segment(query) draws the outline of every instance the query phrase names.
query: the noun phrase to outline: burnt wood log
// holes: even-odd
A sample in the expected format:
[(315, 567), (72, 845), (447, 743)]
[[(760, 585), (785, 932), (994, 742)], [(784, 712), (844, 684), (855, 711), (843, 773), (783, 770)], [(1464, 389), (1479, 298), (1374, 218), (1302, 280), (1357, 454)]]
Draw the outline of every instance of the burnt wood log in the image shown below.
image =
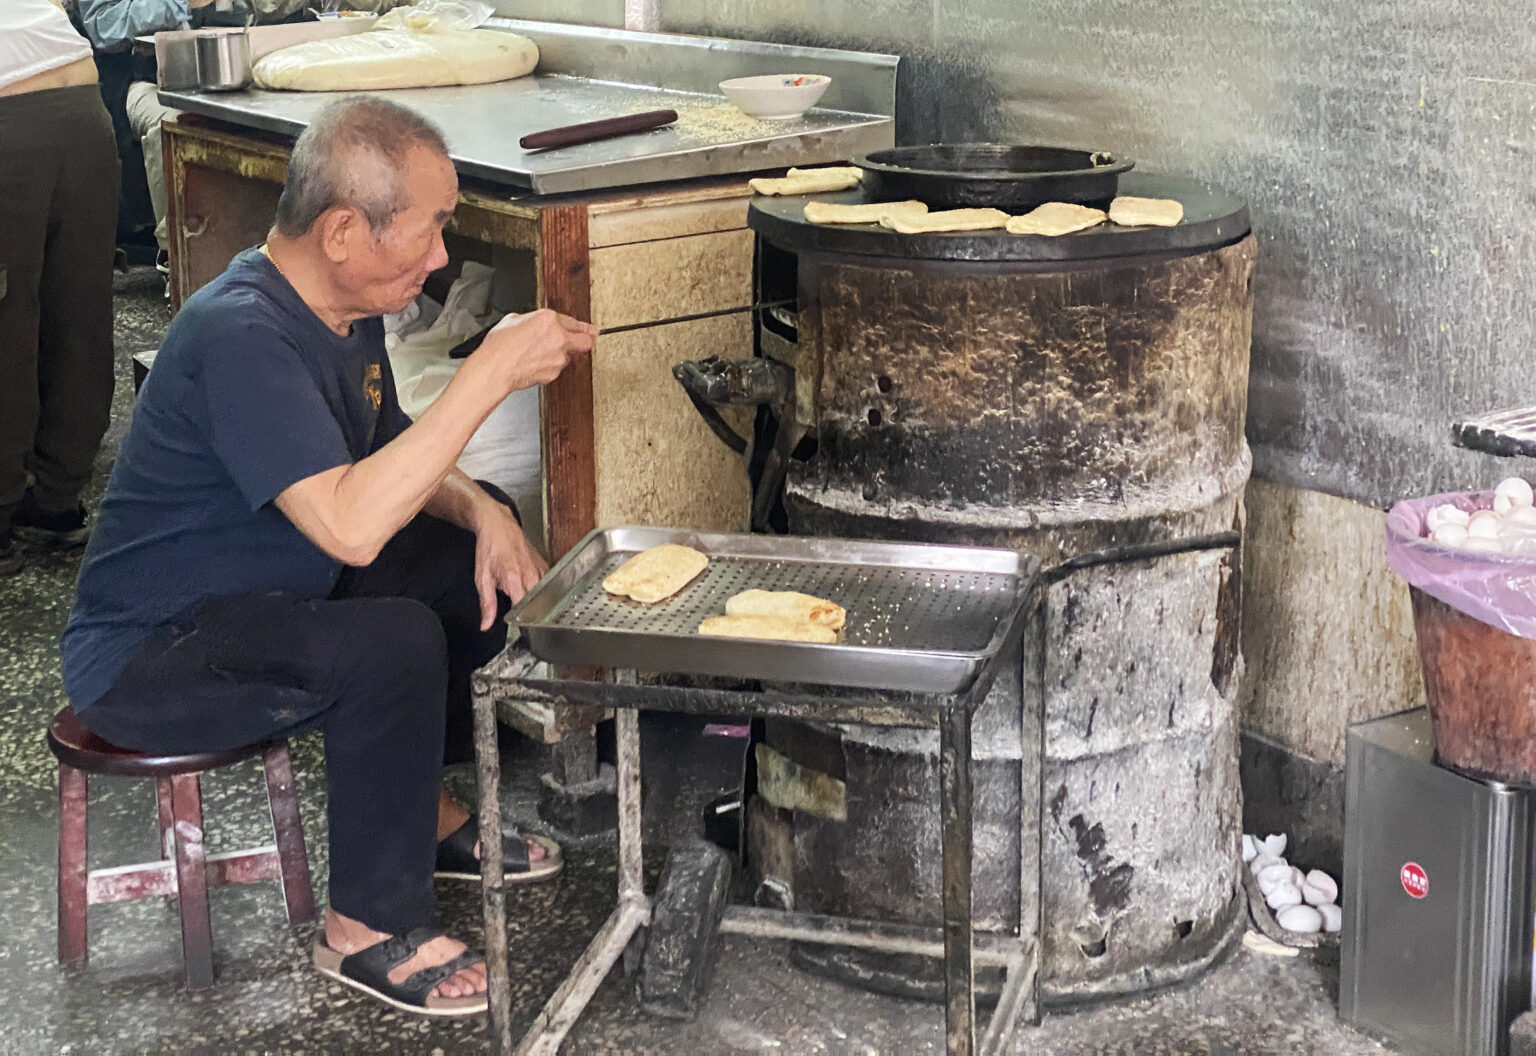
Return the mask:
[(725, 910), (731, 879), (731, 860), (719, 847), (695, 838), (672, 847), (667, 857), (655, 897), (642, 965), (639, 989), (641, 1007), (649, 1014), (667, 1018), (690, 1020), (695, 1018), (712, 970), (719, 944), (719, 925)]

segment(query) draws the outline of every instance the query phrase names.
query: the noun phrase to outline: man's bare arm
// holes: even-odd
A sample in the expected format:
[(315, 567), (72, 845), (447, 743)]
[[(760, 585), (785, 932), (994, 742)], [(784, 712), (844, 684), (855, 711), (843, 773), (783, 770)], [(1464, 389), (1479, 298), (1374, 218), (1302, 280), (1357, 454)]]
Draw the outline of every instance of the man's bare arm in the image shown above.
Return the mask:
[[(415, 423), (377, 452), (353, 464), (328, 470), (293, 484), (276, 497), (276, 504), (295, 526), (326, 553), (348, 565), (369, 565), (385, 543), (436, 496), (471, 436), (489, 414), (510, 392), (557, 378), (572, 353), (591, 350), (596, 328), (546, 310), (511, 319), (498, 326), (463, 366), (448, 387)], [(445, 501), (455, 505), (455, 491)]]

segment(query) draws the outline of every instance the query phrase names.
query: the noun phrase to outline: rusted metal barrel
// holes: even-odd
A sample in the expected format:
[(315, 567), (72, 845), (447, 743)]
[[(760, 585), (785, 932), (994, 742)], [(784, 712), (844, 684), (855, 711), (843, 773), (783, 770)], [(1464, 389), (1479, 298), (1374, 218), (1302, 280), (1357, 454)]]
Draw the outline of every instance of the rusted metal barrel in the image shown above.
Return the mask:
[[(794, 223), (792, 205), (755, 205), (752, 223), (763, 237), (799, 257), (799, 411), (820, 444), (815, 458), (791, 471), (786, 493), (793, 532), (1027, 548), (1048, 566), (1087, 552), (1239, 529), (1250, 458), (1244, 439), (1255, 249), (1243, 205), (1213, 189), (1167, 180), (1162, 195), (1183, 198), (1190, 227), (1177, 240), (1101, 238), (1092, 254), (1075, 258), (1064, 240), (968, 237), (964, 245), (906, 241), (881, 254), (874, 234), (851, 239)], [(976, 913), (980, 926), (1008, 930), (1018, 926), (1019, 812), (1042, 802), (1044, 995), (1055, 1002), (1141, 990), (1186, 978), (1210, 962), (1241, 930), (1240, 800), (1236, 738), (1240, 556), (1232, 548), (1097, 565), (1066, 576), (1042, 592), (1037, 635), (976, 716)], [(861, 916), (938, 923), (937, 736), (929, 732), (771, 723), (757, 752), (774, 773), (748, 811), (752, 845), (801, 908)], [(917, 966), (840, 953), (821, 961), (851, 980), (910, 993), (930, 990)], [(1029, 757), (1020, 742), (1042, 714), (1044, 762)], [(1026, 875), (1024, 906), (1041, 894)]]

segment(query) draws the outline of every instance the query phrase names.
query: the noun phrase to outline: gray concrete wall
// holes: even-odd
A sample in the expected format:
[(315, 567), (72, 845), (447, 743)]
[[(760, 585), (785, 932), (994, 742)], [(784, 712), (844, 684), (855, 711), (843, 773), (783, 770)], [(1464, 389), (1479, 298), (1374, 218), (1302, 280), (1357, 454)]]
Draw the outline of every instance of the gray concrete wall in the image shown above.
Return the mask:
[[(1528, 3), (1505, 0), (1151, 0), (658, 0), (662, 29), (894, 51), (906, 57), (900, 103), (899, 141), (994, 139), (1096, 146), (1134, 156), (1146, 167), (1190, 173), (1225, 185), (1249, 199), (1260, 242), (1250, 433), (1258, 476), (1381, 506), (1405, 494), (1482, 482), (1491, 471), (1446, 444), (1447, 426), (1459, 414), (1536, 397), (1529, 361), (1536, 339), (1536, 203), (1536, 20)], [(498, 0), (503, 13), (621, 25), (623, 0)]]

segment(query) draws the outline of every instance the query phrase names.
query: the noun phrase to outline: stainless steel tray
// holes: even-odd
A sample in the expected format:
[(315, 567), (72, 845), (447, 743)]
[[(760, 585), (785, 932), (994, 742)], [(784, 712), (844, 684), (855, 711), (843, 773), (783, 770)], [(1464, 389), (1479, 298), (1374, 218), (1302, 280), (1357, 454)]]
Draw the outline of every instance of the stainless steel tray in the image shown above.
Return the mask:
[[(701, 533), (674, 529), (628, 527), (596, 530), (561, 560), (513, 611), (534, 655), (553, 663), (658, 672), (727, 676), (938, 694), (959, 692), (1003, 645), (1038, 571), (1034, 559), (1010, 550), (759, 535)], [(700, 636), (695, 630), (704, 617), (724, 613), (727, 598), (748, 588), (795, 590), (836, 601), (847, 609), (847, 626), (840, 644), (826, 645)], [(707, 571), (670, 599), (650, 606), (608, 595), (601, 580), (633, 554), (664, 543), (681, 543), (710, 556)]]

